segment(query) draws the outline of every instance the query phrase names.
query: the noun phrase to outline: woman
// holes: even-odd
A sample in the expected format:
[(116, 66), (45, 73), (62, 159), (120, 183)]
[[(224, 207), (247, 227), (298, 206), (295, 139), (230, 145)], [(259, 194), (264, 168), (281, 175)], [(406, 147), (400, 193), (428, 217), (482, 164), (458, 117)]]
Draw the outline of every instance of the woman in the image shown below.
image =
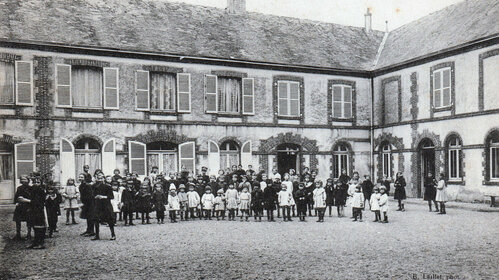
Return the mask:
[(111, 233), (111, 240), (116, 240), (114, 229), (114, 215), (112, 206), (111, 201), (114, 197), (112, 187), (104, 182), (104, 176), (100, 173), (97, 178), (97, 182), (94, 184), (94, 215), (93, 219), (95, 230), (95, 236), (92, 240), (100, 240), (99, 229), (100, 223), (108, 223)]
[(33, 185), (31, 191), (31, 197), (29, 200), (29, 217), (30, 223), (33, 228), (35, 235), (32, 244), (26, 248), (33, 249), (45, 249), (44, 243), (45, 237), (46, 227), (45, 204), (46, 194), (45, 187), (41, 183), (41, 179), (37, 177), (33, 179)]
[(398, 207), (397, 211), (405, 211), (403, 200), (407, 199), (406, 198), (406, 193), (405, 189), (406, 183), (405, 179), (402, 174), (402, 172), (398, 172), (396, 176), (396, 179), (394, 185), (395, 186), (394, 199), (398, 201)]
[(435, 205), (436, 211), (436, 212), (440, 211), (438, 209), (438, 205), (435, 199), (436, 197), (436, 190), (435, 186), (437, 183), (435, 179), (434, 180), (433, 175), (430, 171), (425, 179), (424, 186), (425, 187), (424, 194), (424, 201), (428, 201), (429, 211), (432, 212), (432, 206), (431, 202), (433, 201)]
[(21, 175), (20, 180), (21, 186), (18, 187), (15, 194), (14, 201), (16, 205), (14, 213), (13, 220), (16, 224), (16, 235), (13, 240), (22, 240), (21, 233), (21, 222), (26, 222), (27, 226), (27, 238), (30, 239), (31, 237), (31, 227), (28, 220), (29, 214), (29, 205), (31, 194), (31, 188), (29, 185), (29, 178), (25, 175)]
[(81, 173), (78, 177), (80, 198), (82, 203), (80, 215), (80, 219), (86, 219), (87, 223), (87, 230), (80, 235), (84, 236), (91, 236), (95, 235), (93, 223), (94, 203), (93, 186), (88, 182), (85, 174)]
[(435, 201), (440, 203), (440, 212), (437, 214), (446, 214), (445, 207), (445, 202), (448, 200), (446, 191), (447, 185), (446, 187), (445, 177), (443, 173), (440, 173), (440, 177), (437, 186), (436, 196)]

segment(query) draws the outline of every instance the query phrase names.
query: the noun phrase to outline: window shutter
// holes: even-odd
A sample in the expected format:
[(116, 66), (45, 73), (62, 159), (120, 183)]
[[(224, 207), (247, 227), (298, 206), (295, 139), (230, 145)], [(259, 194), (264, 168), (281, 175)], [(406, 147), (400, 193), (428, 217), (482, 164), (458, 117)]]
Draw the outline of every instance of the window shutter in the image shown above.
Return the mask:
[(243, 143), (241, 150), (241, 164), (243, 167), (243, 169), (247, 169), (248, 167), (248, 165), (252, 165), (252, 154), (251, 141), (245, 141), (247, 142)]
[(289, 107), (289, 115), (292, 116), (298, 116), (300, 115), (299, 100), (299, 83), (295, 82), (291, 82), (289, 88), (289, 96), (290, 100)]
[(103, 68), (104, 76), (104, 109), (119, 109), (119, 72), (118, 68)]
[(178, 112), (191, 112), (191, 87), (190, 74), (186, 73), (178, 73), (177, 76), (177, 85), (178, 99), (177, 97), (178, 103)]
[(205, 75), (205, 112), (208, 113), (216, 113), (218, 110), (218, 106), (217, 102), (218, 98), (218, 83), (217, 76), (213, 75)]
[(75, 165), (75, 161), (74, 146), (69, 140), (62, 138), (60, 142), (60, 182), (61, 186), (65, 186), (69, 178), (75, 179), (76, 173)]
[(62, 107), (72, 107), (71, 84), (71, 65), (59, 64), (56, 67), (56, 90), (57, 106)]
[(16, 79), (16, 105), (33, 105), (33, 84), (32, 65), (32, 61), (15, 61)]
[(288, 83), (286, 82), (278, 82), (278, 114), (284, 116), (288, 115)]
[(219, 147), (216, 143), (212, 141), (208, 141), (208, 156), (209, 170), (209, 174), (217, 176), (218, 174), (218, 169), (220, 166), (220, 152)]
[(136, 73), (136, 110), (143, 111), (148, 111), (150, 107), (149, 96), (149, 71), (137, 70)]
[(17, 178), (17, 183), (20, 176), (25, 175), (29, 175), (35, 170), (36, 158), (35, 151), (36, 153), (36, 146), (34, 142), (24, 143), (15, 144), (14, 148), (15, 164), (15, 175)]
[(116, 146), (115, 139), (114, 138), (107, 140), (104, 144), (102, 150), (102, 170), (105, 174), (109, 174), (107, 175), (113, 174), (114, 170), (116, 167), (116, 156), (115, 149), (116, 151), (115, 144)]
[(129, 141), (129, 168), (130, 172), (135, 173), (136, 173), (140, 176), (145, 176), (146, 174), (146, 146), (144, 143), (133, 141)]
[(254, 113), (254, 79), (252, 78), (243, 78), (242, 82), (243, 84), (243, 114), (249, 115), (253, 115)]
[(180, 170), (183, 170), (183, 167), (185, 167), (185, 170), (190, 171), (188, 172), (194, 173), (195, 169), (195, 143), (193, 142), (186, 142), (179, 145), (179, 164)]

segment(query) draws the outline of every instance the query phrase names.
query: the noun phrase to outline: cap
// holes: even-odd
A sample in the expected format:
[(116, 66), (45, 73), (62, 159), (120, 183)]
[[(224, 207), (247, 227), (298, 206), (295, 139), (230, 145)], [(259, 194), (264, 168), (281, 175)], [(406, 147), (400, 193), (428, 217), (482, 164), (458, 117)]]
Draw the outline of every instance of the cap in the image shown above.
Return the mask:
[(205, 190), (211, 190), (211, 187), (210, 186), (206, 186)]
[(169, 188), (170, 191), (175, 191), (176, 189), (175, 185), (173, 184), (171, 184)]
[(378, 189), (383, 190), (381, 189), (386, 190), (386, 187), (384, 186), (382, 186)]
[(204, 166), (200, 169), (203, 171), (207, 171), (208, 169), (208, 168)]
[(224, 194), (223, 189), (220, 189), (216, 192), (219, 194), (223, 194), (223, 192)]
[[(180, 184), (179, 189), (185, 189), (185, 185), (184, 184)], [(172, 185), (171, 183), (170, 187)]]

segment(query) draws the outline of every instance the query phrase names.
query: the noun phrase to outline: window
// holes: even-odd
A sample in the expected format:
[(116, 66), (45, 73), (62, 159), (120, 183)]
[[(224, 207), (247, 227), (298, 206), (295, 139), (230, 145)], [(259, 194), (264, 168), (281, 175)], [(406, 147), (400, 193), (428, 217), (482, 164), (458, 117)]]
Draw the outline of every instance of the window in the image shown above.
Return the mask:
[(490, 140), (490, 157), (489, 155), (490, 161), (490, 180), (493, 181), (499, 181), (499, 133), (495, 133), (494, 137)]
[(3, 185), (4, 181), (12, 181), (14, 177), (13, 170), (13, 161), (12, 148), (9, 144), (4, 142), (0, 142), (0, 185)]
[(154, 166), (158, 167), (159, 172), (164, 172), (168, 174), (170, 172), (178, 172), (177, 161), (178, 145), (173, 143), (160, 141), (162, 142), (153, 142), (146, 145), (147, 151), (147, 159), (148, 175)]
[(347, 174), (349, 174), (349, 151), (346, 145), (344, 144), (339, 144), (334, 148), (333, 153), (333, 160), (334, 178), (339, 178), (343, 169), (346, 170)]
[(391, 152), (391, 147), (389, 144), (385, 144), (384, 146), (383, 144), (381, 156), (382, 156), (382, 174), (388, 178), (391, 178), (393, 174), (392, 171)]
[(33, 84), (32, 61), (15, 61), (15, 63), (3, 62), (0, 61), (0, 104), (14, 104), (28, 106), (33, 106)]
[(0, 61), (0, 104), (15, 104), (15, 91), (14, 93), (15, 85), (15, 70), (14, 63), (9, 63)]
[(460, 181), (462, 178), (461, 169), (462, 171), (462, 144), (460, 139), (455, 135), (450, 137), (447, 143), (447, 164), (449, 180), (453, 181)]
[(447, 107), (452, 105), (451, 86), (451, 67), (446, 67), (433, 71), (433, 88), (434, 108), (442, 108)]
[(75, 178), (77, 178), (78, 174), (81, 173), (82, 167), (85, 165), (89, 165), (90, 168), (89, 171), (92, 175), (96, 169), (101, 169), (101, 147), (100, 143), (96, 140), (91, 138), (81, 138), (75, 145), (75, 163), (76, 169)]
[(240, 154), (239, 149), (240, 151), (238, 144), (234, 141), (229, 140), (224, 142), (220, 145), (220, 169), (224, 170), (233, 166), (234, 165), (239, 165), (240, 163)]
[(238, 78), (218, 77), (218, 113), (239, 113), (240, 104), (241, 88), (241, 80)]
[(278, 81), (278, 115), (288, 117), (300, 117), (300, 83), (293, 81)]
[(88, 67), (72, 66), (71, 73), (71, 87), (73, 106), (78, 107), (94, 108), (98, 108), (102, 107), (103, 73), (102, 68), (94, 67)]
[(247, 115), (254, 115), (254, 79), (250, 78), (225, 77), (213, 75), (205, 75), (205, 112), (208, 113), (235, 114), (240, 114), (242, 109), (242, 114)]
[(153, 72), (138, 70), (136, 73), (136, 110), (143, 111), (160, 111), (186, 113), (190, 112), (191, 108), (191, 93), (190, 74), (186, 73), (179, 73), (175, 74), (163, 72)]
[(333, 106), (333, 118), (352, 118), (352, 87), (347, 85), (333, 85), (333, 101), (332, 99)]

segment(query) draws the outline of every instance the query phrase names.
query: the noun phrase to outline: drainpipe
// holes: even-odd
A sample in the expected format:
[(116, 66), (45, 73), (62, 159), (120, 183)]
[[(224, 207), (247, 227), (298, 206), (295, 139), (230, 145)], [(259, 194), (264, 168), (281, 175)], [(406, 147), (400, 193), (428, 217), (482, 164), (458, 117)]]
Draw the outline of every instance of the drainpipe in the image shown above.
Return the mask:
[(370, 171), (373, 182), (375, 182), (374, 165), (374, 105), (375, 107), (374, 100), (374, 79), (372, 76), (370, 79), (371, 103), (371, 113), (370, 134), (370, 160), (371, 166)]

